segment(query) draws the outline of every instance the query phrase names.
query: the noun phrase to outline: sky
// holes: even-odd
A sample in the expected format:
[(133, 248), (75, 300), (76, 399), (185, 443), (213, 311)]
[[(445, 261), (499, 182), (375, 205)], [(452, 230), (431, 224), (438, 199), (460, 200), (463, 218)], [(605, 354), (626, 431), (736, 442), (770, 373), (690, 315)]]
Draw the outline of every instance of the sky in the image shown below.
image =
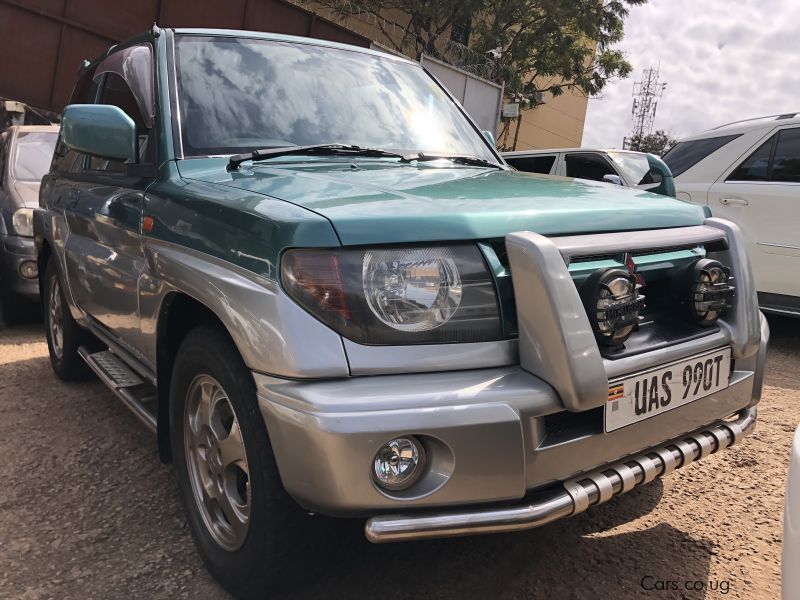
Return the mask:
[(632, 128), (631, 108), (634, 81), (640, 81), (643, 69), (660, 66), (660, 80), (668, 84), (659, 102), (653, 129), (664, 129), (677, 138), (694, 134), (725, 123), (746, 118), (800, 110), (800, 0), (651, 0), (648, 4), (631, 8), (625, 27), (625, 39), (615, 47), (623, 51), (635, 69), (629, 78), (609, 83), (600, 96), (589, 100), (583, 140), (583, 147), (621, 147), (623, 138)]

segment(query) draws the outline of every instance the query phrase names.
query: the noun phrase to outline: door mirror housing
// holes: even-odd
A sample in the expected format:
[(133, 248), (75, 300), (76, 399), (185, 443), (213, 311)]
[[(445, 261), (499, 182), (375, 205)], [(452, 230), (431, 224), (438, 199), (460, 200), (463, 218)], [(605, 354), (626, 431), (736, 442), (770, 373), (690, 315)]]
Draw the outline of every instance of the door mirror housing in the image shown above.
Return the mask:
[(137, 136), (134, 121), (118, 107), (110, 105), (82, 104), (66, 106), (62, 117), (61, 130), (61, 139), (70, 148), (82, 153), (113, 160), (123, 160), (129, 163), (135, 163), (137, 159)]
[(488, 130), (483, 130), (482, 133), (487, 140), (489, 141), (493, 148), (497, 147), (496, 146), (496, 141), (492, 132)]
[(623, 185), (622, 181), (619, 175), (613, 174), (607, 174), (603, 176), (602, 181), (608, 183), (616, 185)]
[(668, 166), (658, 157), (648, 152), (647, 157), (650, 168), (649, 175), (650, 182), (646, 184), (638, 185), (637, 188), (667, 196), (676, 197), (676, 193), (673, 175)]

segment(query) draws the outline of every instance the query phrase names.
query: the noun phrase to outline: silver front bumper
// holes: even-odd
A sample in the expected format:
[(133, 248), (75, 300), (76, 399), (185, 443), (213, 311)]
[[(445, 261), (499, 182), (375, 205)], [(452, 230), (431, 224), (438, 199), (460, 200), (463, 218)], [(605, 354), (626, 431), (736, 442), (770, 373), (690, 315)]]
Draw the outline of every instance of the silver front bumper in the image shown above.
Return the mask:
[(557, 489), (534, 502), (514, 506), (455, 511), (430, 514), (382, 515), (369, 519), (364, 527), (366, 536), (371, 542), (378, 543), (516, 531), (534, 528), (556, 520), (586, 511), (589, 507), (607, 502), (614, 496), (626, 493), (638, 485), (646, 484), (658, 477), (669, 475), (672, 471), (729, 447), (754, 431), (758, 410), (754, 407), (740, 411), (735, 421), (720, 421), (689, 435), (651, 449), (565, 483)]

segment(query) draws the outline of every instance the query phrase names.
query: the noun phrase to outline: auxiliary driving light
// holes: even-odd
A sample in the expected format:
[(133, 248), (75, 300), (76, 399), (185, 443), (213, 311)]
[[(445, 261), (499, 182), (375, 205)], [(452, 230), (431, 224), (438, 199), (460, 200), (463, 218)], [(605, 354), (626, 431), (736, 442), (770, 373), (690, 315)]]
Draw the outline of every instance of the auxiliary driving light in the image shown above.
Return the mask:
[(700, 259), (685, 268), (676, 276), (675, 285), (675, 292), (688, 307), (689, 312), (695, 321), (701, 326), (712, 326), (723, 313), (730, 307), (735, 290), (731, 283), (734, 279), (729, 268), (723, 265), (718, 261), (710, 259)]
[(599, 343), (605, 346), (618, 347), (630, 336), (637, 324), (640, 311), (645, 308), (645, 297), (638, 292), (635, 276), (624, 270), (611, 268), (594, 272), (581, 287), (580, 294), (595, 335)]
[(38, 275), (38, 266), (36, 261), (23, 261), (19, 267), (19, 272), (22, 277), (26, 279), (35, 279)]
[(391, 439), (379, 450), (375, 457), (373, 467), (373, 475), (377, 484), (386, 490), (397, 491), (406, 489), (415, 483), (422, 474), (426, 458), (423, 446), (413, 436)]

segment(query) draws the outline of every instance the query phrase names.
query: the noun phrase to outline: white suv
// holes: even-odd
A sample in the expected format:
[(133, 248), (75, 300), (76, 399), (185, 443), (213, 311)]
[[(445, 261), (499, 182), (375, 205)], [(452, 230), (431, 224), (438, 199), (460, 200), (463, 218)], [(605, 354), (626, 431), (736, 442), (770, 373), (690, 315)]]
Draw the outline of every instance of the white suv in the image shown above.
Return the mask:
[(662, 157), (674, 175), (678, 198), (709, 206), (713, 215), (736, 222), (746, 238), (761, 307), (763, 311), (800, 316), (800, 112), (764, 117), (729, 124), (683, 139)]

